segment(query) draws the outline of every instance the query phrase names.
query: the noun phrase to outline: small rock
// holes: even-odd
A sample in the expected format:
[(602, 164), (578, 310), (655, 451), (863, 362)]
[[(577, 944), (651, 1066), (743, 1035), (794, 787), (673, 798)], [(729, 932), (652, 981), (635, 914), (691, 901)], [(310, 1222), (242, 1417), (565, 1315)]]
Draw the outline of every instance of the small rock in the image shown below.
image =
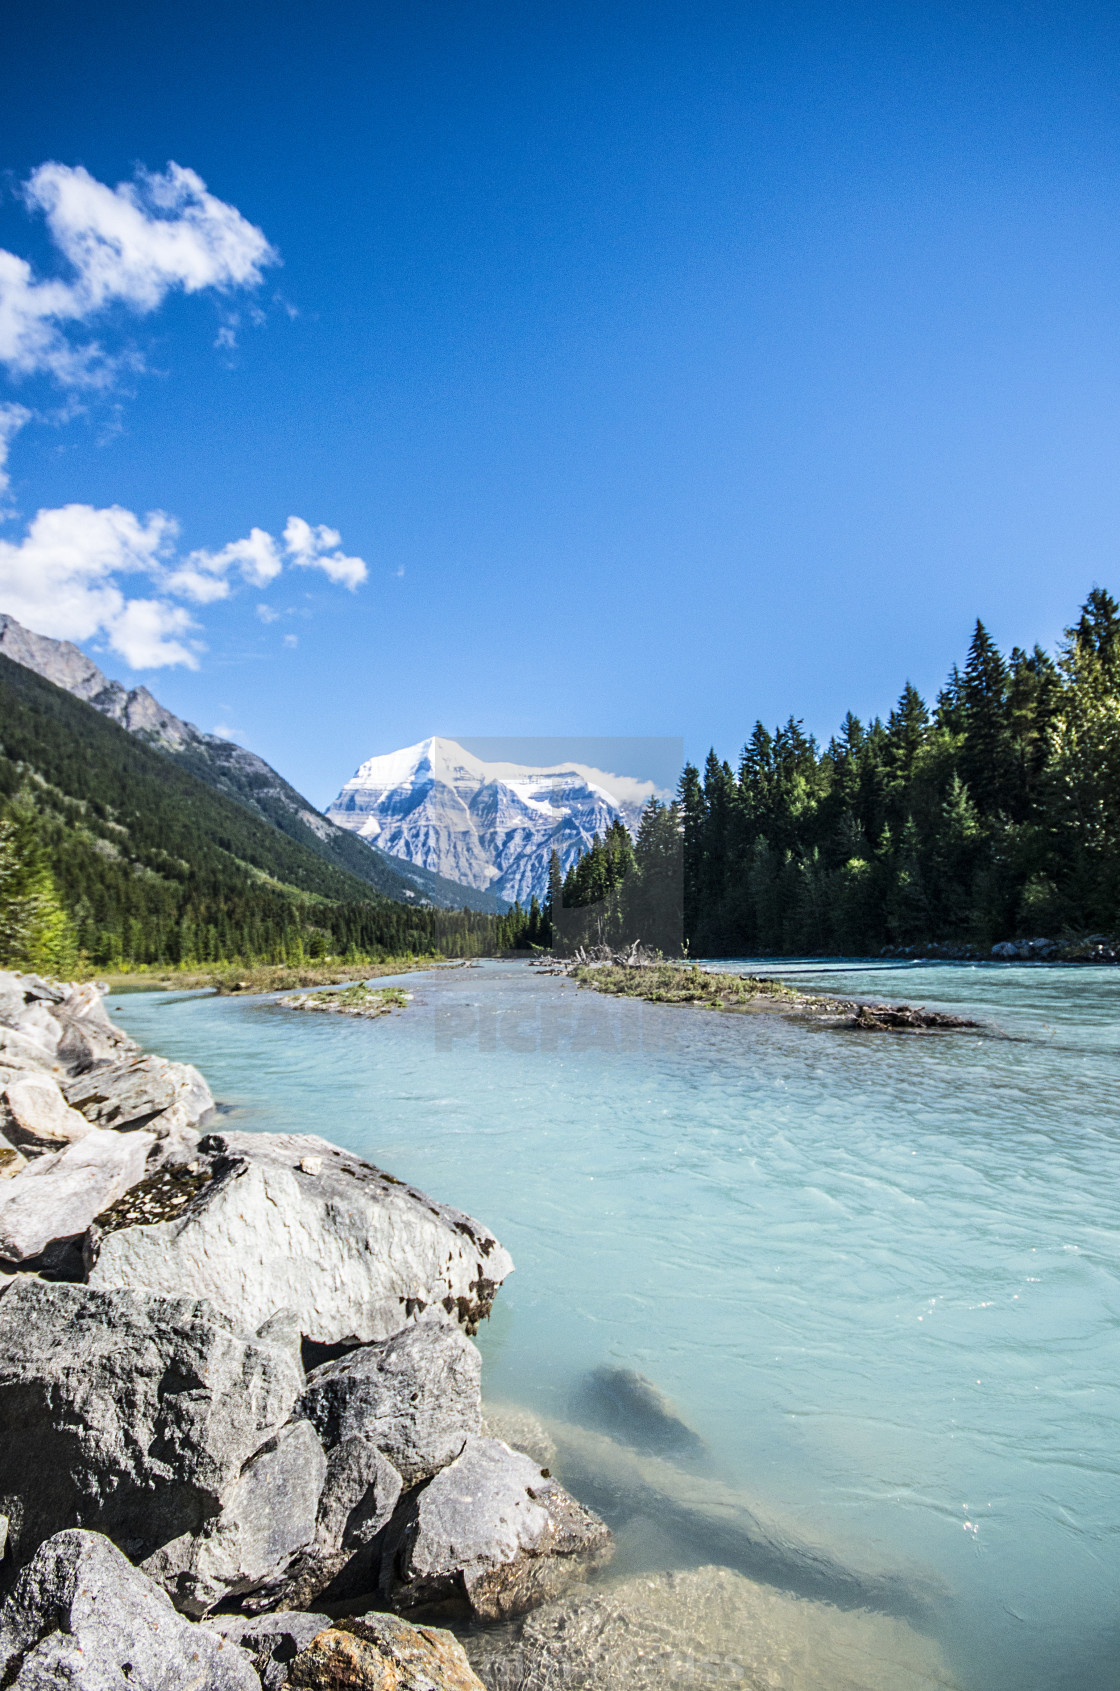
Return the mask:
[(458, 1329), (439, 1321), (409, 1326), (385, 1340), (355, 1350), (310, 1372), (300, 1410), (312, 1422), (327, 1448), (358, 1435), (380, 1448), (399, 1472), (406, 1488), (429, 1479), (461, 1453), (468, 1437), (479, 1432), (481, 1424), (480, 1374), (482, 1361), (477, 1350)]
[(333, 1602), (361, 1595), (377, 1587), (379, 1566), (375, 1541), (391, 1519), (402, 1490), (401, 1477), (386, 1456), (367, 1440), (357, 1435), (345, 1440), (328, 1453), (326, 1477), (319, 1497), (314, 1540), (278, 1579), (268, 1582), (244, 1605), (248, 1608), (269, 1607), (279, 1601), (289, 1608), (303, 1608), (324, 1597)]
[(90, 1123), (77, 1111), (69, 1107), (56, 1080), (47, 1073), (34, 1073), (9, 1084), (0, 1095), (0, 1130), (8, 1142), (21, 1149), (29, 1149), (36, 1153), (59, 1150), (91, 1132)]
[(260, 1691), (251, 1659), (237, 1644), (177, 1616), (169, 1598), (107, 1539), (90, 1531), (66, 1530), (44, 1543), (18, 1577), (0, 1612), (0, 1682), (16, 1691), (48, 1691), (56, 1686), (78, 1691), (190, 1691)]
[(390, 1531), (382, 1568), (382, 1589), (393, 1603), (409, 1605), (464, 1597), (482, 1620), (501, 1620), (535, 1607), (609, 1559), (614, 1541), (605, 1523), (577, 1502), (529, 1458), (492, 1439), (472, 1438), (461, 1455), (409, 1501)]
[(311, 1424), (302, 1420), (286, 1426), (249, 1461), (224, 1498), (221, 1512), (207, 1521), (200, 1532), (189, 1532), (162, 1546), (145, 1560), (144, 1569), (171, 1593), (179, 1610), (200, 1616), (227, 1597), (253, 1592), (273, 1581), (312, 1540), (315, 1530), (319, 1497), (328, 1463)]
[(335, 1622), (292, 1661), (289, 1684), (304, 1691), (340, 1691), (347, 1686), (359, 1691), (486, 1691), (471, 1668), (463, 1648), (449, 1631), (429, 1626), (413, 1626), (393, 1615), (372, 1613)]
[(151, 1133), (139, 1132), (121, 1135), (90, 1128), (84, 1137), (64, 1150), (39, 1157), (14, 1179), (0, 1185), (0, 1259), (23, 1265), (35, 1263), (54, 1271), (76, 1274), (81, 1272), (81, 1243), (93, 1219), (144, 1177), (147, 1155), (155, 1141)]
[(298, 1653), (306, 1649), (317, 1635), (335, 1624), (326, 1614), (287, 1611), (276, 1614), (254, 1617), (239, 1615), (222, 1615), (210, 1617), (205, 1624), (250, 1654), (265, 1691), (278, 1691), (289, 1682), (290, 1665)]
[(0, 1180), (12, 1178), (28, 1166), (26, 1157), (13, 1146), (4, 1141), (0, 1141)]

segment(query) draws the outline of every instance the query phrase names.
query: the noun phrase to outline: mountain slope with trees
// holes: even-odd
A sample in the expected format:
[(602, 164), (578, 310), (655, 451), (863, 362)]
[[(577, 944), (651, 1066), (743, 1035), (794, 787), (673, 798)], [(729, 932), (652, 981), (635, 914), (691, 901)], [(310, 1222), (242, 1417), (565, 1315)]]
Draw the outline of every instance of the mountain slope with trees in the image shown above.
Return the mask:
[(494, 951), (507, 941), (501, 919), (482, 913), (419, 907), (379, 896), (365, 883), (219, 792), (85, 703), (25, 667), (0, 656), (0, 805), (5, 815), (6, 909), (19, 911), (19, 899), (38, 899), (36, 920), (45, 935), (49, 929), (52, 897), (68, 920), (69, 939), (56, 935), (39, 962), (66, 971), (60, 951), (82, 952), (92, 965), (258, 959), (278, 962), (329, 955), (371, 956), (440, 950), (452, 956)]

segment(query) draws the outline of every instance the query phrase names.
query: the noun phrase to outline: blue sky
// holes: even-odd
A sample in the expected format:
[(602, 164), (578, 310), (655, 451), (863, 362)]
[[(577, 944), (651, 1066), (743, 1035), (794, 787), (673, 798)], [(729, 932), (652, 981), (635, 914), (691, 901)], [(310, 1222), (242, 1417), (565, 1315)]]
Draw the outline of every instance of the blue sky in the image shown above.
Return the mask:
[[(41, 338), (30, 352), (0, 312), (0, 402), (9, 406), (8, 516), (0, 532), (0, 605), (29, 621), (100, 615), (86, 649), (202, 726), (231, 730), (324, 804), (363, 758), (428, 736), (683, 736), (687, 753), (735, 756), (753, 721), (798, 716), (825, 738), (846, 710), (886, 712), (908, 677), (932, 694), (982, 616), (1002, 643), (1053, 643), (1093, 582), (1119, 589), (1120, 14), (1106, 6), (407, 4), (8, 7), (0, 26), (0, 248), (31, 267), (0, 279)], [(113, 218), (129, 211), (148, 244), (125, 275), (112, 271)], [(196, 244), (167, 256), (157, 226), (173, 222)], [(75, 506), (125, 517), (33, 520)], [(53, 278), (67, 290), (53, 318), (40, 286)]]

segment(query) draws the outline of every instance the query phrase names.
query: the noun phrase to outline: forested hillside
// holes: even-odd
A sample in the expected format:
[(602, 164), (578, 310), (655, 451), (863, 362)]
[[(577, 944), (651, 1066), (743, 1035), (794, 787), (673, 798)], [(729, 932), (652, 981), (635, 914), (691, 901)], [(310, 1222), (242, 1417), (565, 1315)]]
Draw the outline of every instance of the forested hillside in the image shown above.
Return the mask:
[(735, 769), (710, 753), (703, 772), (686, 766), (680, 785), (685, 875), (685, 925), (692, 954), (867, 952), (934, 941), (985, 948), (1010, 936), (1115, 933), (1120, 926), (1120, 613), (1110, 594), (1094, 588), (1055, 659), (1038, 647), (1004, 656), (978, 621), (963, 673), (955, 667), (931, 709), (909, 684), (886, 722), (862, 723), (851, 713), (823, 752), (794, 718), (772, 733), (756, 722)]
[(31, 671), (0, 656), (0, 802), (6, 819), (0, 874), (12, 910), (22, 897), (43, 900), (51, 889), (68, 921), (69, 937), (50, 942), (83, 953), (96, 968), (131, 962), (219, 961), (225, 959), (288, 961), (306, 956), (442, 951), (453, 956), (493, 951), (505, 939), (500, 920), (484, 914), (417, 907), (371, 894), (369, 887), (233, 800), (220, 794), (89, 706)]

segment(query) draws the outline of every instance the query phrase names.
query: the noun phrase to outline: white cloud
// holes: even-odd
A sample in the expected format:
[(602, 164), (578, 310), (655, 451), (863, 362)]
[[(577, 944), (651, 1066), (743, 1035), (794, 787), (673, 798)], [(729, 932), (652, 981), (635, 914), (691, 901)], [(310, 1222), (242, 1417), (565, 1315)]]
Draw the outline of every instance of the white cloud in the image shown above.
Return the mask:
[(0, 500), (6, 494), (10, 480), (7, 470), (7, 459), (11, 441), (16, 433), (31, 419), (31, 413), (25, 407), (15, 404), (0, 404)]
[(291, 515), (285, 528), (283, 537), (284, 545), (293, 563), (299, 566), (321, 569), (333, 583), (345, 586), (352, 591), (368, 577), (367, 566), (362, 558), (345, 556), (339, 549), (341, 541), (340, 533), (323, 525), (314, 528), (301, 518)]
[(288, 633), (283, 636), (283, 644), (285, 648), (292, 649), (297, 648), (299, 643), (297, 634)]
[(0, 249), (0, 360), (17, 373), (47, 372), (66, 385), (105, 383), (114, 368), (98, 343), (74, 344), (66, 332), (71, 325), (88, 322), (116, 302), (141, 315), (155, 310), (171, 291), (227, 290), (259, 284), (264, 267), (279, 261), (264, 235), (232, 206), (211, 195), (199, 175), (172, 162), (162, 174), (139, 170), (135, 181), (110, 189), (81, 168), (51, 162), (38, 167), (23, 189), (27, 206), (43, 213), (54, 244), (74, 270), (74, 280), (36, 279), (27, 261)]
[(200, 604), (227, 598), (230, 592), (229, 574), (235, 569), (250, 586), (265, 587), (281, 572), (282, 564), (275, 541), (267, 532), (254, 527), (247, 539), (232, 542), (217, 552), (202, 550), (192, 552), (183, 564), (166, 577), (165, 584), (169, 591)]
[[(284, 567), (280, 543), (264, 529), (253, 528), (248, 536), (216, 550), (197, 549), (183, 558), (176, 555), (178, 523), (165, 513), (153, 512), (143, 519), (120, 506), (101, 509), (73, 503), (63, 508), (39, 510), (20, 541), (0, 540), (0, 608), (41, 634), (80, 641), (100, 636), (134, 668), (198, 664), (198, 623), (179, 599), (201, 606), (229, 598), (238, 580), (259, 589), (273, 582)], [(337, 547), (341, 536), (325, 527), (314, 530), (300, 518), (292, 517), (285, 530), (284, 549), (292, 563), (322, 566), (330, 578), (352, 589), (368, 574), (362, 559), (321, 555), (320, 547)], [(129, 597), (121, 579), (144, 576), (158, 596)], [(278, 620), (280, 613), (261, 603), (255, 614), (266, 624)], [(286, 635), (285, 646), (296, 646), (297, 636)]]
[(145, 521), (119, 506), (99, 510), (87, 505), (73, 504), (62, 508), (38, 511), (21, 542), (0, 541), (0, 607), (41, 634), (81, 641), (102, 634), (133, 668), (177, 664), (197, 667), (197, 658), (182, 638), (195, 627), (188, 612), (163, 600), (143, 599), (127, 600), (116, 579), (121, 575), (160, 575), (178, 529), (174, 520), (161, 513), (151, 513)]

